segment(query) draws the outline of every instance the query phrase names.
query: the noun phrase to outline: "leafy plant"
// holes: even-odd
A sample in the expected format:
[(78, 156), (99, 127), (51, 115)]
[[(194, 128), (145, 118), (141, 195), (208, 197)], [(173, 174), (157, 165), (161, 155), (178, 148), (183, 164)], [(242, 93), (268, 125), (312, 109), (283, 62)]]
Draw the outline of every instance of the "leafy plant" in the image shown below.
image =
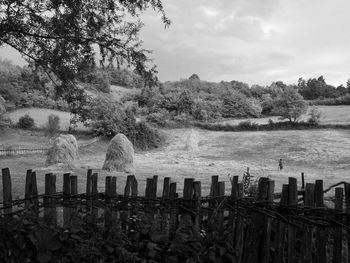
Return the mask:
[(321, 116), (321, 112), (318, 111), (320, 110), (316, 110), (318, 109), (314, 107), (312, 108), (311, 109), (309, 113), (308, 123), (313, 124), (311, 125), (315, 125), (317, 126), (320, 122)]
[(46, 129), (46, 133), (49, 137), (53, 137), (54, 136), (58, 133), (60, 129), (60, 124), (59, 126), (60, 120), (59, 116), (58, 116), (54, 114), (50, 114), (48, 117), (48, 121), (47, 121), (45, 129)]
[(27, 114), (23, 115), (25, 116), (20, 117), (18, 122), (17, 125), (20, 128), (24, 129), (28, 129), (33, 128), (35, 124), (34, 123), (34, 119)]

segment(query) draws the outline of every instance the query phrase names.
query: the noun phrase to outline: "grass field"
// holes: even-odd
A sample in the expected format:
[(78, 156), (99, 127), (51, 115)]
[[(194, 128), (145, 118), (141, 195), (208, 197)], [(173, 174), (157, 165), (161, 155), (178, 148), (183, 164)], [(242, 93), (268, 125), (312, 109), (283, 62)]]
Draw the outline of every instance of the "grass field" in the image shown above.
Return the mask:
[[(49, 115), (52, 114), (59, 116), (60, 120), (60, 129), (63, 131), (67, 131), (70, 125), (71, 114), (68, 112), (61, 111), (49, 109), (35, 108), (23, 108), (6, 114), (11, 120), (13, 123), (17, 123), (20, 117), (24, 116), (26, 113), (34, 119), (35, 125), (36, 127), (41, 128), (45, 126)], [(80, 123), (78, 123), (78, 127), (77, 129), (81, 130), (85, 130), (86, 128)]]
[[(320, 124), (350, 124), (350, 106), (346, 105), (347, 106), (313, 106), (318, 109), (321, 114)], [(269, 118), (275, 122), (280, 122), (279, 117), (275, 116), (276, 117), (257, 118), (225, 120), (218, 123), (236, 125), (243, 121), (249, 120), (258, 124), (266, 124), (269, 122)], [(303, 115), (301, 119), (306, 121), (308, 118), (308, 114)], [(311, 107), (309, 107), (310, 111)], [(283, 120), (286, 121), (288, 120)]]
[[(317, 179), (324, 179), (326, 187), (336, 182), (348, 180), (350, 165), (350, 131), (344, 130), (313, 130), (291, 131), (249, 132), (216, 132), (200, 130), (194, 130), (195, 140), (198, 145), (198, 151), (187, 151), (188, 139), (191, 129), (175, 129), (164, 131), (167, 137), (167, 145), (161, 148), (147, 152), (136, 153), (135, 160), (135, 173), (139, 181), (139, 189), (143, 195), (146, 178), (155, 174), (159, 175), (161, 181), (164, 176), (171, 176), (172, 180), (179, 183), (178, 189), (181, 194), (184, 177), (192, 177), (202, 181), (203, 195), (209, 192), (210, 179), (211, 175), (220, 175), (220, 179), (227, 182), (227, 191), (229, 191), (228, 181), (228, 175), (242, 175), (246, 168), (250, 166), (251, 174), (255, 177), (268, 176), (276, 181), (276, 190), (281, 189), (282, 184), (288, 182), (288, 177), (293, 176), (299, 179), (301, 172), (305, 172), (307, 182), (311, 182)], [(45, 156), (39, 155), (28, 156), (6, 157), (0, 159), (0, 168), (9, 167), (12, 172), (14, 180), (13, 185), (15, 195), (19, 196), (23, 194), (25, 173), (26, 169), (32, 169), (37, 170), (39, 190), (44, 191), (44, 173), (53, 172), (59, 174), (58, 183), (58, 190), (62, 187), (61, 176), (66, 170), (56, 167), (48, 168), (44, 167)], [(104, 176), (111, 174), (100, 170), (103, 163), (108, 142), (107, 141), (94, 144), (80, 151), (80, 157), (75, 168), (71, 171), (79, 176), (79, 191), (85, 191), (85, 173), (88, 168), (92, 168), (100, 172), (101, 176), (99, 183), (100, 190), (103, 191), (104, 181)], [(126, 176), (120, 173), (111, 173), (118, 176), (118, 192), (122, 193)], [(278, 171), (277, 167), (279, 158), (283, 158), (284, 168), (282, 172)]]

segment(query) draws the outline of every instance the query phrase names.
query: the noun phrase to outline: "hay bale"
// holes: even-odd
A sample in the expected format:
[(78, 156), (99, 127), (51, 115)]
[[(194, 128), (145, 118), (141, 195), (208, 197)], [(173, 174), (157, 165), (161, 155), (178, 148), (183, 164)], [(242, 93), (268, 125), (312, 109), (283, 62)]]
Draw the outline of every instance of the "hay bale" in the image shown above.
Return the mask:
[(107, 152), (106, 153), (106, 157), (102, 168), (103, 170), (125, 172), (129, 173), (133, 172), (134, 150), (133, 145), (123, 133), (119, 133), (112, 139), (108, 146)]
[(49, 166), (57, 164), (61, 164), (66, 165), (69, 167), (74, 167), (74, 161), (77, 159), (78, 155), (78, 146), (77, 141), (73, 135), (60, 135), (54, 139), (52, 143), (52, 145), (48, 152), (46, 162), (46, 166)]
[(185, 149), (186, 150), (191, 153), (195, 153), (198, 152), (198, 144), (199, 140), (198, 135), (192, 128), (191, 131), (187, 138), (186, 142)]

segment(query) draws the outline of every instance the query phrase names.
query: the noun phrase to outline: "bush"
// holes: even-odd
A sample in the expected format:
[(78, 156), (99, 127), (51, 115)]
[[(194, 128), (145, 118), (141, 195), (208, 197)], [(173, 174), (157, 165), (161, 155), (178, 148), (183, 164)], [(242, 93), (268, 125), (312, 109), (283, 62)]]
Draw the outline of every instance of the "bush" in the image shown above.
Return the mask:
[(256, 123), (253, 123), (249, 120), (245, 120), (247, 121), (243, 121), (238, 124), (238, 127), (243, 130), (255, 130), (259, 127), (258, 126)]
[(48, 116), (48, 120), (45, 127), (47, 136), (52, 137), (56, 135), (59, 131), (60, 130), (60, 126), (59, 124), (60, 120), (59, 116), (55, 115), (56, 114), (52, 114)]
[(165, 126), (167, 121), (167, 116), (170, 114), (165, 110), (163, 109), (158, 112), (156, 112), (152, 113), (147, 116), (147, 121), (153, 123), (154, 123), (160, 126)]
[(316, 109), (318, 108), (313, 107), (310, 111), (308, 121), (309, 124), (316, 125), (316, 126), (320, 124), (319, 123), (321, 118), (321, 113)]
[(127, 136), (133, 143), (136, 147), (142, 150), (147, 150), (155, 148), (158, 148), (163, 142), (163, 138), (157, 129), (154, 128), (145, 122), (141, 121), (142, 122), (135, 123), (134, 130), (133, 132), (128, 132)]
[(20, 117), (18, 122), (17, 125), (20, 128), (24, 129), (28, 129), (33, 128), (35, 124), (34, 123), (34, 119), (32, 118), (27, 114), (23, 115), (25, 116)]

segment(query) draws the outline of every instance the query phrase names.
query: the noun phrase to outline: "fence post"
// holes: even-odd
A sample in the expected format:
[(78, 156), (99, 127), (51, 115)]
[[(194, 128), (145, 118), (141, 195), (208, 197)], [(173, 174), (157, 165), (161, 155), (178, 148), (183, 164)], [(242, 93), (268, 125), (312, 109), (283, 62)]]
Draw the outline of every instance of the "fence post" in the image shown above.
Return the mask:
[(170, 215), (170, 224), (169, 228), (170, 236), (173, 237), (176, 231), (178, 222), (178, 218), (176, 205), (174, 201), (177, 197), (176, 188), (177, 188), (177, 184), (174, 182), (172, 183), (170, 183), (170, 191), (169, 196), (171, 200), (173, 200), (172, 204), (171, 202)]
[[(287, 252), (288, 258), (288, 263), (296, 263), (296, 229), (293, 225), (289, 224), (288, 225), (288, 254)], [(289, 191), (288, 198), (288, 205), (292, 206), (296, 206), (297, 204), (298, 198), (297, 179), (292, 177), (288, 177), (289, 185), (288, 189)]]
[(92, 173), (92, 169), (88, 169), (87, 173), (86, 188), (86, 194), (89, 195), (91, 194), (91, 189)]
[(70, 221), (74, 221), (76, 219), (77, 213), (77, 206), (75, 200), (76, 200), (76, 196), (78, 193), (78, 177), (74, 175), (75, 176), (70, 176), (70, 191), (71, 191), (70, 195), (74, 197), (71, 198), (70, 213)]
[(216, 223), (214, 222), (215, 220), (213, 213), (214, 213), (214, 210), (217, 204), (217, 200), (215, 198), (218, 196), (219, 188), (218, 178), (220, 178), (216, 175), (214, 176), (212, 176), (210, 193), (210, 197), (215, 199), (212, 199), (214, 200), (209, 201), (209, 205), (208, 220), (210, 230), (212, 228), (214, 228), (215, 230)]
[(111, 185), (112, 183), (112, 177), (110, 176), (106, 176), (105, 181), (105, 208), (104, 213), (105, 223), (105, 227), (110, 227), (111, 223), (111, 217), (110, 204), (111, 200), (110, 200), (112, 189)]
[[(274, 261), (272, 262), (277, 263), (284, 262), (284, 248), (286, 232), (286, 223), (281, 221), (278, 221), (276, 234), (274, 246)], [(280, 205), (282, 206), (286, 206), (288, 204), (289, 186), (288, 184), (283, 184), (282, 189), (282, 193), (280, 201)]]
[[(11, 177), (9, 168), (4, 168), (3, 170), (2, 168), (2, 173), (3, 191), (3, 201), (5, 209), (4, 210), (5, 215), (8, 214), (12, 213), (12, 188)], [(10, 216), (12, 215), (7, 215)]]
[[(184, 179), (183, 198), (185, 207), (189, 210), (193, 209), (192, 205), (192, 201), (194, 192), (193, 185), (194, 179), (192, 178), (186, 178)], [(181, 221), (186, 221), (186, 223), (191, 223), (192, 225), (192, 215), (188, 212), (186, 212), (181, 215)]]
[(193, 184), (194, 193), (193, 198), (195, 201), (195, 213), (196, 211), (194, 222), (194, 228), (197, 236), (199, 235), (201, 226), (201, 218), (200, 214), (201, 204), (201, 182), (199, 181), (194, 181)]
[[(161, 212), (162, 221), (162, 225), (161, 228), (162, 232), (168, 235), (169, 235), (169, 224), (168, 217), (167, 208), (163, 208)], [(163, 187), (162, 198), (166, 200), (169, 200), (170, 188), (170, 177), (165, 177), (163, 183)]]
[[(242, 257), (243, 255), (244, 235), (245, 229), (244, 218), (238, 214), (237, 215), (237, 220), (235, 228), (234, 245), (236, 253), (236, 262), (241, 262)], [(243, 197), (244, 193), (244, 187), (243, 183), (238, 183), (238, 194), (237, 199), (238, 197), (237, 203), (239, 200), (239, 199)], [(237, 207), (238, 209), (238, 205), (236, 205)]]
[(63, 226), (68, 226), (70, 219), (70, 200), (69, 202), (71, 190), (70, 187), (71, 187), (70, 180), (70, 173), (65, 173), (63, 176), (63, 201), (64, 199), (63, 208)]
[[(272, 221), (270, 217), (266, 216), (265, 215), (264, 231), (262, 249), (262, 254), (261, 258), (262, 258), (261, 262), (264, 263), (269, 263), (270, 261), (270, 254), (271, 234), (271, 225)], [(274, 198), (274, 190), (275, 182), (269, 179), (268, 183), (267, 198), (268, 203), (272, 203)]]
[(30, 169), (26, 171), (25, 188), (25, 209), (28, 211), (30, 207), (31, 201), (30, 199), (31, 195), (31, 178), (32, 170)]
[(48, 223), (51, 223), (52, 221), (52, 207), (51, 202), (52, 196), (51, 198), (52, 192), (52, 174), (50, 173), (46, 174), (45, 175), (45, 195), (43, 199), (44, 211), (44, 217)]
[[(325, 263), (327, 259), (326, 254), (326, 247), (327, 235), (326, 231), (324, 227), (318, 226), (320, 227), (317, 227), (316, 238), (317, 263)], [(315, 183), (315, 201), (316, 207), (323, 207), (324, 205), (323, 183), (323, 180), (316, 180)]]
[[(312, 262), (312, 246), (313, 240), (312, 242), (313, 234), (313, 227), (311, 226), (306, 226), (303, 236), (302, 256), (301, 258), (303, 263), (307, 263)], [(305, 193), (304, 206), (310, 208), (314, 207), (315, 203), (315, 185), (311, 183), (307, 183), (306, 186)]]
[[(264, 222), (264, 216), (260, 214), (256, 213), (252, 215), (252, 219), (248, 228), (246, 241), (244, 247), (247, 248), (244, 252), (244, 258), (243, 262), (252, 263), (258, 262), (261, 257), (261, 253), (260, 248), (261, 250), (263, 232)], [(269, 179), (265, 177), (262, 177), (259, 179), (257, 193), (254, 199), (258, 202), (262, 202), (265, 201), (267, 197), (268, 185), (268, 181)]]
[[(333, 263), (341, 263), (342, 261), (342, 227), (340, 226), (335, 226), (334, 233), (334, 237), (333, 258)], [(335, 189), (335, 213), (341, 213), (343, 210), (343, 188), (339, 187), (338, 187), (336, 188)], [(335, 220), (338, 221), (342, 221), (342, 217), (343, 216), (335, 214)]]
[[(230, 200), (232, 205), (235, 201), (236, 202), (238, 195), (238, 181), (239, 177), (238, 176), (234, 176), (232, 177), (231, 186), (231, 195)], [(230, 210), (229, 213), (229, 219), (228, 226), (232, 228), (233, 234), (235, 230), (234, 228), (235, 224), (236, 214), (234, 211)]]
[(91, 179), (92, 186), (91, 189), (93, 197), (92, 198), (92, 217), (94, 221), (98, 218), (98, 207), (97, 209), (96, 204), (98, 200), (98, 173), (93, 173), (91, 177), (92, 181)]
[(157, 189), (158, 179), (158, 175), (154, 175), (152, 181), (151, 194), (151, 198), (156, 198), (157, 196)]
[(225, 182), (219, 182), (218, 185), (218, 190), (219, 190), (218, 194), (220, 197), (219, 201), (220, 201), (219, 205), (217, 209), (218, 209), (218, 214), (217, 218), (218, 228), (219, 235), (222, 235), (224, 230), (224, 210), (222, 207), (222, 205), (224, 201), (225, 197), (224, 198), (225, 192)]

